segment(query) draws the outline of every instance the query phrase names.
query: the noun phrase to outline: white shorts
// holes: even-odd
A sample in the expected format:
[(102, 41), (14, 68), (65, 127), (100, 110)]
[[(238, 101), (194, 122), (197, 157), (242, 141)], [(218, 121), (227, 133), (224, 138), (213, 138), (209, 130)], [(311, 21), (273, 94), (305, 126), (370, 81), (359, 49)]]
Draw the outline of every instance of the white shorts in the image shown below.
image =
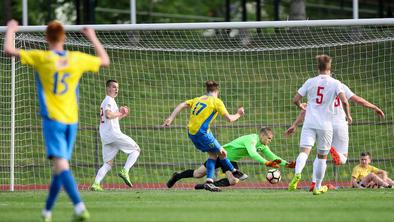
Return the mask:
[(316, 146), (318, 150), (324, 150), (326, 151), (330, 149), (332, 140), (333, 132), (332, 130), (323, 130), (319, 129), (305, 128), (303, 127), (302, 129), (300, 141), (300, 147), (308, 148), (312, 148), (316, 141)]
[(348, 152), (349, 138), (348, 128), (348, 124), (341, 126), (334, 126), (333, 132), (332, 147), (334, 147), (338, 153), (345, 154), (349, 153)]
[(117, 136), (116, 140), (113, 142), (106, 144), (103, 143), (103, 147), (102, 151), (103, 159), (104, 163), (114, 159), (119, 150), (123, 151), (124, 153), (129, 154), (134, 151), (140, 151), (140, 149), (137, 143), (132, 139), (128, 136), (124, 134), (120, 134), (122, 135)]

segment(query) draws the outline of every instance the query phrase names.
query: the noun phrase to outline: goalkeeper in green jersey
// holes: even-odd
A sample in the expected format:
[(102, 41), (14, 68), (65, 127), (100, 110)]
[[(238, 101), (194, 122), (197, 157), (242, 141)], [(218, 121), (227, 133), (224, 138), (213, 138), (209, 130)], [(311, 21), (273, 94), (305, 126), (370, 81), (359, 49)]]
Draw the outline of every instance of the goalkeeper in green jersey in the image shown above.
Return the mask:
[[(223, 147), (227, 152), (227, 157), (236, 169), (239, 169), (237, 161), (247, 157), (251, 158), (269, 167), (278, 168), (281, 166), (288, 168), (295, 168), (295, 161), (288, 162), (279, 157), (272, 152), (268, 146), (268, 144), (273, 140), (273, 131), (269, 128), (265, 127), (260, 129), (260, 134), (255, 134), (245, 135), (238, 138), (223, 146)], [(174, 186), (176, 182), (184, 178), (203, 178), (206, 174), (206, 168), (205, 163), (195, 170), (191, 169), (180, 172), (175, 172), (167, 183), (167, 187), (170, 188)], [(238, 180), (244, 180), (248, 178), (247, 174), (239, 175), (234, 175), (217, 161), (215, 168), (221, 168), (226, 175), (226, 178), (221, 179), (214, 182), (215, 186), (227, 186), (234, 185), (240, 181)], [(268, 161), (260, 155), (258, 151), (262, 152), (267, 157)], [(195, 188), (198, 189), (201, 187), (197, 184)]]

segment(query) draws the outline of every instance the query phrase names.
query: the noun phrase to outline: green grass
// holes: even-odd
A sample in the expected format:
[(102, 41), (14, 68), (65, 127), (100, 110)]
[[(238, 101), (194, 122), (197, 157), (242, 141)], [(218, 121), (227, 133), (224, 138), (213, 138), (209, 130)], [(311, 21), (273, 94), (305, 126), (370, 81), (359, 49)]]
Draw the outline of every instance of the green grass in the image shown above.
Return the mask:
[[(205, 221), (226, 222), (230, 221), (245, 222), (278, 221), (299, 222), (319, 221), (334, 222), (338, 221), (355, 222), (371, 221), (380, 222), (391, 221), (393, 216), (394, 194), (393, 189), (365, 190), (350, 190), (350, 189), (331, 191), (323, 195), (315, 196), (305, 191), (290, 192), (283, 190), (259, 190), (226, 190), (220, 193), (212, 193), (204, 191), (182, 190), (141, 190), (119, 191), (107, 191), (103, 193), (82, 192), (82, 196), (91, 214), (91, 221), (108, 221), (161, 222), (200, 222)], [(39, 220), (41, 209), (45, 203), (46, 191), (38, 192), (19, 192), (15, 193), (5, 192), (0, 192), (0, 221), (14, 222), (21, 221), (26, 222)], [(72, 213), (72, 206), (63, 192), (55, 206), (53, 214), (54, 221), (69, 221)]]

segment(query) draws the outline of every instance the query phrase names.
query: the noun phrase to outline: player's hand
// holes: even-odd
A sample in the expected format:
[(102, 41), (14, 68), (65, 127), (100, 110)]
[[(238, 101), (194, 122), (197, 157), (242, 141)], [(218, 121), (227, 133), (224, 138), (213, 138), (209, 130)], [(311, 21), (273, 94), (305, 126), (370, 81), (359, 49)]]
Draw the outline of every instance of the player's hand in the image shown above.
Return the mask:
[(366, 185), (366, 188), (371, 188), (372, 189), (377, 188), (377, 184), (374, 184), (376, 183), (372, 181), (370, 182)]
[(281, 166), (277, 165), (281, 163), (281, 160), (277, 159), (277, 160), (272, 161), (268, 161), (264, 164), (268, 167), (277, 168), (281, 168), (279, 167)]
[(349, 116), (346, 118), (349, 125), (352, 124), (352, 118), (353, 117)]
[(373, 107), (375, 108), (373, 109), (376, 115), (377, 115), (381, 118), (383, 119), (385, 115), (383, 111), (377, 107)]
[(285, 138), (289, 138), (288, 137), (295, 133), (297, 126), (292, 125), (291, 127), (287, 129), (284, 133)]
[(244, 107), (243, 108), (242, 106), (238, 108), (237, 113), (241, 116), (243, 116), (245, 114)]
[(16, 20), (12, 19), (13, 20), (9, 20), (7, 23), (7, 30), (13, 32), (19, 31), (17, 30), (19, 29), (18, 22)]
[(166, 127), (170, 126), (173, 120), (171, 117), (168, 117), (164, 122), (162, 125), (162, 127)]
[(124, 109), (126, 114), (128, 115), (129, 113), (129, 108), (127, 106), (123, 106)]
[(301, 103), (299, 106), (300, 109), (306, 111), (307, 104), (305, 103)]
[(122, 115), (124, 117), (128, 115), (129, 111), (128, 112), (128, 107), (126, 106), (121, 106), (119, 110), (119, 111)]
[(84, 27), (81, 31), (87, 39), (91, 40), (97, 38), (94, 29), (88, 27)]
[(221, 146), (220, 151), (220, 155), (225, 158), (227, 157), (227, 151), (223, 148)]
[(285, 167), (288, 168), (295, 168), (296, 162), (295, 161), (291, 161), (287, 163), (286, 163)]

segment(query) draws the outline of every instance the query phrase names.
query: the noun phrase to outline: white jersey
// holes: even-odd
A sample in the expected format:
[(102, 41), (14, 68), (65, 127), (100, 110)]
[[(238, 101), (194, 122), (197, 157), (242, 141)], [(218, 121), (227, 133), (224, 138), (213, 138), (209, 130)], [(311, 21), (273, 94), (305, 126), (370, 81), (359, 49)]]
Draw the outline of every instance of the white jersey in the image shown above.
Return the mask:
[(113, 142), (113, 140), (121, 135), (122, 133), (120, 129), (119, 121), (118, 117), (113, 119), (107, 119), (105, 113), (108, 109), (112, 112), (118, 112), (118, 107), (116, 101), (115, 103), (115, 99), (107, 95), (101, 104), (100, 111), (100, 135), (101, 139), (104, 144)]
[(298, 91), (301, 96), (307, 96), (308, 104), (304, 123), (303, 127), (311, 128), (313, 129), (332, 130), (333, 128), (332, 124), (334, 111), (334, 101), (337, 95), (341, 92), (344, 92), (341, 86), (341, 82), (335, 79), (328, 75), (320, 75), (315, 77), (308, 79)]
[[(336, 99), (334, 103), (334, 107), (333, 126), (334, 128), (339, 127), (343, 127), (343, 126), (348, 124), (346, 120), (346, 114), (343, 108), (343, 106), (339, 98), (337, 96)], [(353, 96), (355, 95), (349, 88), (349, 87), (342, 83), (342, 89), (344, 90), (345, 96), (348, 100)]]

